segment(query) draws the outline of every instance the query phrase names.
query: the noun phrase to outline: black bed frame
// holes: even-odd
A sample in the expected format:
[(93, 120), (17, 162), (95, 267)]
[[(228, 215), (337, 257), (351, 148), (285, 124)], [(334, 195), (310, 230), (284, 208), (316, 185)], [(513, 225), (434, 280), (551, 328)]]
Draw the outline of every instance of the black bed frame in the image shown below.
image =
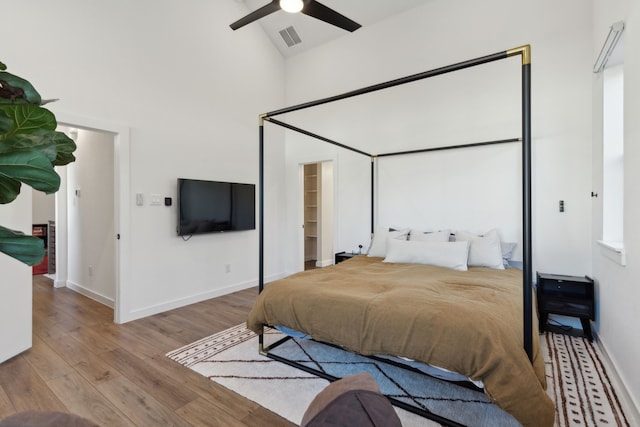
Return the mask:
[[(374, 182), (376, 161), (378, 157), (392, 156), (518, 142), (522, 142), (522, 175), (523, 289), (523, 327), (524, 349), (530, 361), (533, 361), (533, 328), (532, 313), (533, 307), (532, 284), (533, 279), (532, 264), (532, 220), (531, 197), (531, 51), (530, 44), (520, 47), (473, 59), (355, 90), (338, 95), (288, 107), (259, 115), (259, 283), (259, 292), (263, 292), (264, 284), (264, 125), (265, 121), (371, 158), (371, 233), (374, 233)], [(448, 73), (508, 58), (521, 55), (522, 65), (521, 94), (522, 136), (517, 138), (397, 152), (378, 154), (371, 154), (326, 138), (273, 118), (276, 116), (373, 92)], [(268, 352), (288, 338), (281, 340), (266, 348), (264, 346), (264, 334), (259, 334), (259, 352), (263, 355), (333, 381), (338, 379)], [(394, 405), (449, 426), (460, 426), (457, 422), (440, 416), (429, 411), (424, 411), (394, 399), (390, 399)]]

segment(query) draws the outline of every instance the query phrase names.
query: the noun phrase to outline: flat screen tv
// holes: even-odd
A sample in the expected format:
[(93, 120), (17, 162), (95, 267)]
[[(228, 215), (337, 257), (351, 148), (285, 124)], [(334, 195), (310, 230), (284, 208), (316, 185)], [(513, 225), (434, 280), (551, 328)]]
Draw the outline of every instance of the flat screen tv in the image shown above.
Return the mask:
[(178, 209), (179, 207), (177, 233), (182, 236), (196, 234), (248, 230), (255, 230), (255, 184), (248, 184), (178, 178)]

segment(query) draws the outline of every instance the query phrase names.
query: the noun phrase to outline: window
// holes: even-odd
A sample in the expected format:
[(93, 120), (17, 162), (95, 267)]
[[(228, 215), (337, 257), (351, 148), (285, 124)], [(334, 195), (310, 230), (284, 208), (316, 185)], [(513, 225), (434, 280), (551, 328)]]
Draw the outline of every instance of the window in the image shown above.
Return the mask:
[(602, 192), (602, 240), (597, 241), (605, 248), (604, 254), (621, 265), (625, 265), (624, 232), (624, 68), (623, 60), (624, 54), (623, 22), (617, 22), (611, 26), (609, 34), (599, 55), (594, 66), (594, 73), (602, 72), (603, 94), (603, 135), (603, 148), (602, 159), (603, 163)]
[(624, 85), (623, 64), (605, 68), (603, 75), (603, 192), (603, 241), (623, 243), (623, 215), (624, 201), (623, 197), (624, 183), (624, 144), (623, 132), (624, 128), (623, 111), (623, 91)]

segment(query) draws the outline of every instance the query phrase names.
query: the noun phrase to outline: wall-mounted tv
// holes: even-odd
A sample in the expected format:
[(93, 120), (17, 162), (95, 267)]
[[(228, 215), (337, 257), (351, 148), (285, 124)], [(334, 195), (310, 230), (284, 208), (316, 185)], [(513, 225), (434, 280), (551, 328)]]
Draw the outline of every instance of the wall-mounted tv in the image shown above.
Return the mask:
[(180, 236), (207, 233), (250, 230), (255, 229), (255, 184), (248, 184), (178, 178), (178, 223), (177, 232)]

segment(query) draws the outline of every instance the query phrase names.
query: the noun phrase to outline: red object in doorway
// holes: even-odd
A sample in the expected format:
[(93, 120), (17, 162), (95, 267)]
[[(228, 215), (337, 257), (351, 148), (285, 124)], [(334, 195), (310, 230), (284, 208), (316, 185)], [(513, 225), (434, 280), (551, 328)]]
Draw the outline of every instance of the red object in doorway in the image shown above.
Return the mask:
[(33, 266), (32, 268), (33, 270), (33, 275), (39, 275), (48, 273), (48, 257), (49, 256), (45, 255), (41, 263)]

